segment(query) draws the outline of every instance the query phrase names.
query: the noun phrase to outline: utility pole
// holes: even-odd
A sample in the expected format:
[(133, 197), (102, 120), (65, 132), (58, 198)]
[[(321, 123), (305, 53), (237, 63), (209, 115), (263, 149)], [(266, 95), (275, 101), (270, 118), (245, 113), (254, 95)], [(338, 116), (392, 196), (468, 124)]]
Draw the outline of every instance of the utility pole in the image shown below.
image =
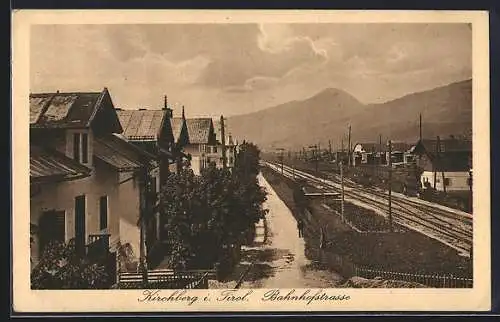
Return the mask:
[(341, 217), (343, 223), (344, 221), (344, 185), (343, 166), (343, 160), (341, 160), (340, 163), (340, 168), (341, 186)]
[(351, 125), (349, 125), (348, 130), (348, 157), (349, 161), (348, 162), (348, 166), (350, 167), (352, 163), (351, 158)]
[(332, 149), (331, 140), (328, 140), (329, 150), (329, 162), (332, 158)]
[(377, 177), (381, 178), (380, 177), (380, 167), (382, 163), (382, 154), (383, 156), (382, 149), (382, 136), (383, 135), (379, 134), (379, 151), (378, 155), (379, 155), (377, 163)]
[(471, 214), (472, 214), (473, 210), (473, 188), (472, 190), (473, 176), (472, 178), (473, 174), (472, 170), (473, 169), (469, 170), (469, 177), (468, 181), (469, 189), (469, 199), (468, 208)]
[(318, 174), (318, 165), (319, 159), (318, 150), (318, 146), (316, 145), (313, 151), (314, 151), (315, 157), (314, 155), (315, 165), (316, 177)]
[[(433, 186), (435, 192), (436, 190), (437, 173), (436, 171), (436, 160), (433, 164), (433, 177), (434, 181)], [(436, 158), (438, 156), (439, 152), (439, 147), (440, 143), (439, 141), (439, 137), (437, 137), (435, 151)]]
[(437, 136), (437, 141), (438, 151), (437, 162), (438, 162), (441, 169), (442, 182), (443, 190), (444, 194), (446, 194), (446, 185), (445, 178), (444, 169), (443, 165), (441, 161), (441, 149), (440, 138), (441, 137)]
[(278, 152), (279, 150), (278, 159), (281, 163), (281, 174), (284, 175), (284, 149), (282, 148), (277, 148)]
[(421, 142), (422, 138), (422, 114), (419, 114), (419, 139)]
[(340, 157), (341, 161), (344, 160), (344, 140), (342, 139), (344, 139), (342, 136), (341, 141), (341, 150)]
[(392, 143), (390, 139), (388, 142), (389, 160), (388, 164), (389, 168), (388, 189), (388, 208), (389, 228), (390, 232), (393, 232), (393, 228), (392, 209), (392, 158)]

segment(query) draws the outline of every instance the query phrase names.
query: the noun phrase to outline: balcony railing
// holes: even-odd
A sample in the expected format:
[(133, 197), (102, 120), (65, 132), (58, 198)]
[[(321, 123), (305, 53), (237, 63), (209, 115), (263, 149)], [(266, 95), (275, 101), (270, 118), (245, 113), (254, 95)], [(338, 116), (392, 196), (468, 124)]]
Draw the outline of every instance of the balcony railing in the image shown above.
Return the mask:
[(101, 257), (108, 254), (110, 246), (110, 234), (89, 234), (89, 242), (86, 246), (87, 256), (94, 258)]

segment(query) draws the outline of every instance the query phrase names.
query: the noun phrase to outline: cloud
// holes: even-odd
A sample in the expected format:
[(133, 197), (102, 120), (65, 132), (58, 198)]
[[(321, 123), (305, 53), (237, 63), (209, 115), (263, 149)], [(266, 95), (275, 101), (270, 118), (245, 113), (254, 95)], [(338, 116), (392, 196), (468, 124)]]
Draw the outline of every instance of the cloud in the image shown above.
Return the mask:
[(272, 24), (188, 24), (140, 25), (43, 25), (32, 27), (31, 50), (31, 86), (33, 91), (66, 90), (99, 90), (106, 86), (110, 89), (114, 102), (122, 107), (159, 106), (164, 94), (168, 94), (170, 100), (184, 103), (193, 114), (206, 112), (243, 113), (296, 99), (303, 99), (325, 88), (334, 87), (346, 90), (363, 102), (376, 102), (395, 98), (410, 92), (425, 89), (472, 77), (472, 40), (470, 28), (465, 24), (302, 24)]

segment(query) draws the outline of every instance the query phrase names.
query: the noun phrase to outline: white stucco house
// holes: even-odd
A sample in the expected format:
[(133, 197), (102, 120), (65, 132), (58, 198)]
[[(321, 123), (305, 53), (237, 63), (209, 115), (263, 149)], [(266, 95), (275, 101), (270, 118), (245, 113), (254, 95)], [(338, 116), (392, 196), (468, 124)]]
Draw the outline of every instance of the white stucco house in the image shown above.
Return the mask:
[(106, 88), (101, 92), (45, 93), (30, 94), (30, 224), (35, 228), (31, 250), (32, 268), (37, 264), (46, 245), (52, 240), (68, 241), (74, 239), (78, 251), (86, 255), (92, 250), (105, 254), (111, 258), (116, 255), (118, 244), (130, 243), (136, 254), (140, 253), (141, 228), (138, 221), (141, 214), (149, 215), (148, 211), (153, 211), (155, 199), (152, 195), (157, 191), (158, 165), (153, 156), (129, 143), (119, 135), (123, 132), (109, 93)]

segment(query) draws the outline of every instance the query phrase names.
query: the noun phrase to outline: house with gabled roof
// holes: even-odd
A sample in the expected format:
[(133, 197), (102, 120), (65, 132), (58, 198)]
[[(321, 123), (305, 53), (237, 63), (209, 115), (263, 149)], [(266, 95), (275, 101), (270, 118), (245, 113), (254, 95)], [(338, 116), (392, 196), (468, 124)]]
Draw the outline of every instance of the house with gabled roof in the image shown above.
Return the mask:
[(361, 164), (385, 164), (385, 150), (380, 144), (376, 143), (356, 143), (353, 148), (352, 155), (352, 163), (354, 167)]
[(435, 138), (437, 139), (422, 139), (417, 142), (411, 151), (416, 157), (416, 164), (422, 170), (421, 181), (423, 187), (429, 186), (439, 191), (452, 192), (462, 191), (466, 192), (471, 190), (472, 166), (472, 141), (450, 137), (445, 139)]
[[(142, 252), (145, 257), (147, 251), (140, 246), (141, 233), (146, 233), (138, 223), (154, 222), (157, 185), (159, 174), (158, 164), (154, 156), (132, 144), (128, 143), (121, 135), (123, 131), (108, 90), (104, 88), (102, 92), (42, 93), (30, 94), (30, 217), (31, 227), (37, 227), (31, 249), (32, 266), (36, 265), (45, 248), (51, 240), (57, 240), (65, 242), (74, 239), (78, 252), (107, 258), (106, 263), (111, 258), (116, 266), (116, 253), (120, 244), (130, 243), (137, 257)], [(139, 221), (147, 217), (149, 221)]]
[(212, 118), (187, 118), (186, 121), (188, 140), (189, 143), (184, 146), (184, 152), (189, 156), (191, 168), (196, 175), (199, 175), (203, 169), (207, 167), (212, 162), (217, 162), (208, 155), (213, 151), (213, 147), (217, 145), (216, 135)]

